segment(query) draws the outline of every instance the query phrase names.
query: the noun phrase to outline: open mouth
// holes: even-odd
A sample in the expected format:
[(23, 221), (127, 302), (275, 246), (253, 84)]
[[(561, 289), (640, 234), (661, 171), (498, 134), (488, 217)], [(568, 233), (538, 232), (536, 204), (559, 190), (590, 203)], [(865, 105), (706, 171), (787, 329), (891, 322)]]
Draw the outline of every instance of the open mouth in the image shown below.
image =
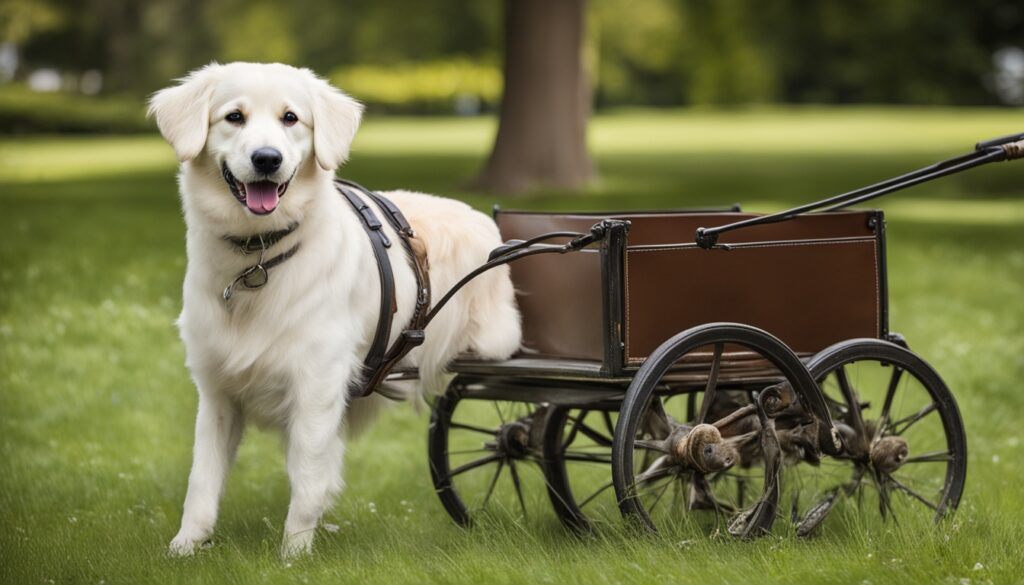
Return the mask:
[(285, 193), (291, 181), (277, 183), (270, 181), (261, 181), (246, 183), (239, 181), (229, 170), (225, 162), (222, 166), (222, 174), (233, 196), (253, 213), (257, 215), (265, 215), (274, 211), (278, 205), (281, 198)]

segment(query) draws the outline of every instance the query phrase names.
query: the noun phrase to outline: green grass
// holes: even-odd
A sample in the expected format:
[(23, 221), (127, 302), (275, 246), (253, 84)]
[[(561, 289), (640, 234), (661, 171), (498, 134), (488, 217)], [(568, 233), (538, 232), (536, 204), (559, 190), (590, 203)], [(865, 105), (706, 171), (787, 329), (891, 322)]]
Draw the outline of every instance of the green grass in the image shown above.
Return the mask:
[[(426, 416), (401, 405), (348, 450), (346, 491), (326, 520), (341, 529), (319, 534), (315, 556), (284, 565), (276, 557), (289, 491), (279, 442), (274, 435), (251, 430), (229, 483), (213, 547), (188, 561), (165, 558), (165, 546), (176, 530), (189, 467), (195, 399), (174, 327), (185, 260), (171, 149), (150, 135), (130, 138), (0, 138), (0, 506), (0, 583), (279, 582), (483, 583), (752, 582), (1013, 582), (1022, 580), (1021, 543), (1024, 539), (1024, 458), (1020, 457), (1024, 405), (1024, 164), (1003, 164), (963, 174), (879, 202), (888, 213), (892, 325), (941, 372), (958, 397), (969, 436), (970, 462), (964, 504), (954, 519), (936, 529), (855, 519), (826, 526), (823, 536), (804, 543), (784, 533), (752, 543), (696, 534), (670, 538), (638, 537), (615, 527), (583, 540), (563, 532), (551, 514), (534, 516), (523, 525), (501, 520), (466, 532), (452, 526), (432, 491), (426, 460)], [(1024, 117), (1014, 110), (809, 109), (619, 113), (595, 119), (590, 137), (602, 180), (582, 193), (540, 193), (500, 203), (509, 208), (602, 209), (673, 207), (741, 202), (752, 209), (770, 209), (859, 186), (968, 149), (977, 140), (1021, 129)], [(368, 121), (344, 174), (379, 189), (402, 186), (460, 196), (483, 209), (493, 200), (463, 187), (486, 154), (494, 128), (490, 119), (385, 119)]]

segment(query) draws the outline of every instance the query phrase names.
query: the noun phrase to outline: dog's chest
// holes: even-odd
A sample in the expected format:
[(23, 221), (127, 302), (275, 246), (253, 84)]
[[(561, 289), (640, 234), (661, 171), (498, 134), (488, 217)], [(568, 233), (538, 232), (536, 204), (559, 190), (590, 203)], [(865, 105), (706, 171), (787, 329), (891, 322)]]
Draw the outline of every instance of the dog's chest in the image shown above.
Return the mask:
[[(186, 278), (186, 294), (180, 325), (192, 368), (201, 367), (214, 372), (221, 390), (237, 397), (239, 401), (261, 412), (274, 412), (286, 401), (290, 386), (301, 380), (331, 372), (331, 387), (344, 388), (364, 356), (376, 322), (379, 295), (362, 279), (354, 278), (336, 258), (319, 254), (312, 247), (272, 271), (266, 287), (237, 292), (230, 301), (209, 293), (220, 282), (214, 278)], [(201, 288), (198, 294), (189, 294), (190, 287)]]

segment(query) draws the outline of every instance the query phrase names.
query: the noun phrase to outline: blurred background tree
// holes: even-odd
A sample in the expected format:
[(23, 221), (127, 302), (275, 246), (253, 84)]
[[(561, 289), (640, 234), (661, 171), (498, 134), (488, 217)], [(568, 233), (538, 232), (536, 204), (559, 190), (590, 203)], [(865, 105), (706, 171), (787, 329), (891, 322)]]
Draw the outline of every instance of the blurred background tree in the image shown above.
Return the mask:
[(507, 194), (525, 191), (533, 187), (575, 189), (583, 186), (594, 176), (594, 167), (586, 148), (586, 130), (591, 108), (591, 84), (583, 63), (583, 43), (586, 19), (586, 0), (505, 0), (504, 70), (504, 88), (500, 110), (498, 129), (491, 155), (476, 181), (477, 186), (488, 191)]
[[(941, 0), (777, 1), (768, 4), (751, 0), (646, 0), (642, 11), (630, 0), (595, 0), (589, 4), (586, 52), (597, 106), (624, 105), (734, 104), (764, 102), (805, 103), (918, 103), (984, 105), (1006, 103), (993, 79), (1001, 72), (996, 53), (1007, 48), (1024, 49), (1024, 4), (1016, 0)], [(386, 97), (387, 91), (368, 88), (367, 101), (381, 100), (387, 111), (438, 112), (439, 83), (451, 92), (447, 110), (456, 108), (456, 92), (466, 91), (488, 110), (497, 105), (492, 73), (501, 69), (503, 4), (449, 0), (392, 1), (352, 0), (296, 0), (287, 4), (264, 0), (6, 0), (0, 4), (0, 30), (6, 50), (18, 52), (13, 78), (24, 81), (38, 69), (54, 69), (70, 79), (91, 71), (103, 73), (102, 93), (143, 96), (190, 69), (213, 60), (276, 60), (302, 65), (343, 80), (347, 73), (377, 71), (373, 84), (381, 83), (392, 70), (405, 86), (420, 65), (432, 73), (422, 78), (423, 90), (408, 91), (401, 101)], [(487, 78), (482, 82), (450, 83), (456, 77)], [(440, 71), (446, 63), (459, 63), (456, 73)]]
[[(646, 0), (642, 11), (628, 0), (591, 1), (587, 49), (597, 106), (717, 104), (767, 102), (843, 102), (932, 103), (939, 105), (993, 105), (1007, 101), (993, 80), (999, 73), (998, 50), (1024, 47), (1024, 4), (1016, 0), (935, 1), (894, 0), (822, 1), (781, 0), (767, 4), (750, 0)], [(18, 52), (14, 77), (24, 81), (37, 69), (54, 69), (71, 78), (93, 70), (103, 74), (102, 92), (142, 95), (211, 60), (282, 60), (340, 78), (353, 71), (393, 73), (408, 85), (410, 75), (423, 65), (422, 92), (410, 91), (398, 102), (384, 90), (371, 89), (365, 99), (380, 100), (388, 112), (437, 112), (437, 82), (444, 64), (463, 64), (455, 77), (491, 77), (501, 67), (503, 7), (501, 3), (422, 0), (413, 11), (407, 2), (392, 0), (296, 0), (288, 6), (266, 0), (5, 0), (0, 6), (0, 30), (4, 44)], [(465, 89), (487, 110), (498, 105), (493, 83), (467, 80), (464, 88), (448, 81), (445, 88)], [(457, 106), (454, 97), (446, 106), (451, 111)]]
[[(589, 110), (621, 106), (737, 106), (762, 103), (981, 105), (1024, 105), (1024, 4), (1017, 0), (856, 0), (783, 0), (767, 3), (750, 0), (645, 0), (642, 10), (629, 0), (562, 0), (539, 4), (532, 24), (506, 30), (506, 7), (524, 10), (531, 2), (321, 0), (147, 0), (3, 0), (0, 5), (0, 130), (4, 132), (65, 131), (88, 132), (152, 130), (141, 115), (141, 98), (196, 67), (214, 60), (281, 61), (312, 68), (368, 104), (370, 114), (474, 114), (499, 111), (508, 46), (531, 50), (544, 42), (543, 27), (551, 24), (580, 46), (581, 76), (562, 66), (547, 77), (526, 74), (517, 93), (525, 107), (536, 110), (544, 84), (558, 84), (548, 97), (581, 92), (579, 113), (556, 113), (548, 120), (585, 117)], [(495, 151), (479, 182), (507, 192), (532, 183), (524, 174), (513, 186), (503, 164), (537, 147), (502, 148), (514, 141), (499, 136)], [(536, 182), (573, 188), (593, 173), (584, 149), (574, 145), (555, 149), (569, 154), (571, 172), (554, 172)], [(521, 73), (542, 71), (554, 58), (517, 68)], [(508, 136), (528, 134), (520, 119), (509, 122)], [(555, 10), (569, 6), (579, 14), (566, 20)], [(532, 131), (533, 144), (548, 144), (553, 139)], [(552, 43), (543, 51), (566, 53)], [(568, 123), (559, 135), (576, 133)]]

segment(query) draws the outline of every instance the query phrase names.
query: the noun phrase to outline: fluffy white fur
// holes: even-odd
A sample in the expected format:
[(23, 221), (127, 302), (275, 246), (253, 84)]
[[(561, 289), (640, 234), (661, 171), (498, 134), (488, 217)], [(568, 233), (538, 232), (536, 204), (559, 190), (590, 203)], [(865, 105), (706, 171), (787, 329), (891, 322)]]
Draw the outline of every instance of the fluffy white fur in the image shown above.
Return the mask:
[[(181, 161), (179, 183), (187, 231), (188, 263), (183, 290), (183, 308), (178, 323), (187, 351), (187, 363), (199, 393), (193, 461), (180, 530), (170, 543), (171, 554), (189, 555), (212, 534), (225, 481), (247, 422), (281, 429), (285, 439), (291, 496), (281, 554), (288, 556), (310, 551), (319, 518), (341, 489), (345, 428), (364, 424), (383, 398), (348, 399), (347, 390), (358, 377), (377, 323), (380, 289), (372, 248), (357, 216), (332, 185), (335, 169), (346, 160), (361, 114), (362, 106), (309, 71), (279, 64), (234, 63), (204, 67), (151, 97), (150, 113)], [(408, 355), (407, 362), (419, 366), (425, 391), (436, 391), (443, 382), (445, 365), (456, 355), (468, 351), (493, 359), (506, 358), (520, 346), (520, 324), (508, 271), (503, 267), (480, 276), (455, 297), (428, 328), (425, 344)], [(486, 216), (459, 202), (419, 193), (398, 191), (385, 193), (401, 208), (426, 246), (435, 301), (466, 273), (485, 261), (489, 251), (501, 243), (495, 224)], [(268, 259), (301, 241), (298, 254), (270, 271), (269, 284), (257, 291), (237, 290), (228, 303), (221, 297), (224, 287), (255, 260), (236, 251), (222, 238), (280, 230), (297, 221), (298, 230), (268, 251)], [(279, 183), (292, 179), (276, 210), (258, 216), (234, 198), (220, 170), (223, 164), (242, 182), (260, 180), (250, 158), (254, 149), (272, 147), (283, 153), (281, 168), (269, 178)], [(389, 250), (396, 281), (398, 306), (393, 336), (408, 322), (413, 309), (416, 282), (400, 245)], [(295, 113), (299, 121), (290, 127), (281, 120), (286, 110)], [(224, 118), (236, 110), (246, 117), (243, 125)], [(392, 242), (399, 239), (387, 226)]]

